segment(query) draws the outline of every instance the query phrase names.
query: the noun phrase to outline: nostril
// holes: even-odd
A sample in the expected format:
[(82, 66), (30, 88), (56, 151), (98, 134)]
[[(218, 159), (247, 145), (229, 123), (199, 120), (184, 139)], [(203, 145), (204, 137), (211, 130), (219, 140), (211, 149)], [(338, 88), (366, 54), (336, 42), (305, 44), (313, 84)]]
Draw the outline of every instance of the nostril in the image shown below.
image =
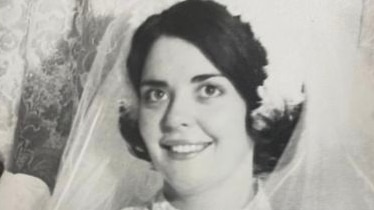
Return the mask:
[(162, 130), (165, 132), (169, 132), (177, 130), (182, 128), (186, 128), (190, 126), (191, 123), (189, 118), (191, 117), (187, 114), (178, 114), (174, 113), (173, 115), (166, 115), (163, 120), (162, 123)]
[(188, 127), (188, 123), (183, 121), (183, 120), (178, 117), (174, 117), (170, 118), (171, 117), (167, 117), (165, 118), (164, 119), (162, 125), (164, 131), (170, 131), (178, 129), (182, 127)]
[[(193, 116), (192, 109), (191, 110), (192, 105), (188, 103), (188, 100), (186, 100), (186, 97), (175, 97), (171, 99), (166, 111), (162, 120), (162, 126), (164, 131), (171, 131), (179, 129), (183, 127), (184, 128), (188, 127), (191, 125)], [(181, 96), (184, 94), (179, 94), (177, 95)]]

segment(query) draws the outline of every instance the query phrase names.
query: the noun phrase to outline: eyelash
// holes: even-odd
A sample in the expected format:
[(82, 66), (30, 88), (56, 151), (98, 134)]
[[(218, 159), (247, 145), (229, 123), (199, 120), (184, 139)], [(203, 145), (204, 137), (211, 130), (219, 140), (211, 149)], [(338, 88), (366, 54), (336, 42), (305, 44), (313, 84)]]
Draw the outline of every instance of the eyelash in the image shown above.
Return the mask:
[[(145, 102), (146, 103), (152, 104), (153, 103), (157, 103), (164, 100), (168, 99), (168, 95), (167, 94), (164, 90), (160, 89), (150, 89), (146, 91), (142, 94), (142, 98)], [(163, 95), (158, 95), (158, 94), (162, 94)]]
[[(219, 87), (218, 85), (212, 84), (205, 84), (200, 86), (197, 90), (198, 98), (205, 100), (218, 97), (224, 94), (223, 88)], [(147, 90), (142, 93), (142, 100), (147, 104), (152, 104), (159, 103), (168, 99), (169, 97), (167, 92), (161, 89), (152, 89), (154, 88)], [(210, 93), (206, 93), (210, 91), (214, 91)]]
[[(198, 90), (199, 97), (203, 99), (214, 98), (222, 95), (224, 92), (221, 88), (216, 85), (210, 84), (206, 84), (202, 86), (201, 86)], [(213, 94), (209, 95), (206, 91), (210, 88), (213, 88)]]

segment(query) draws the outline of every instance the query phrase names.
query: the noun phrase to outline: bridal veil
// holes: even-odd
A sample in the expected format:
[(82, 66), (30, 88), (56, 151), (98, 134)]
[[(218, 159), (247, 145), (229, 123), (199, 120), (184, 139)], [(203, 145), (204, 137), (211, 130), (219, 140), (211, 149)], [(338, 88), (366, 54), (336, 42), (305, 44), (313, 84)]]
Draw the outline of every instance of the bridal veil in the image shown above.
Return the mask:
[[(355, 74), (368, 62), (367, 57), (374, 59), (374, 49), (364, 50), (359, 46), (362, 33), (363, 14), (365, 3), (373, 8), (373, 4), (359, 1), (340, 0), (324, 1), (320, 0), (304, 1), (290, 0), (286, 2), (274, 1), (243, 1), (217, 0), (249, 22), (254, 32), (269, 54), (269, 64), (267, 68), (272, 85), (281, 94), (292, 94), (300, 89), (300, 85), (304, 85), (306, 97), (303, 113), (296, 130), (276, 168), (264, 181), (265, 192), (275, 210), (313, 210), (317, 209), (364, 210), (374, 209), (374, 135), (355, 123), (360, 116), (357, 109), (360, 105), (355, 98)], [(134, 158), (130, 155), (118, 129), (119, 106), (136, 109), (136, 100), (126, 76), (126, 60), (132, 35), (137, 26), (150, 15), (160, 12), (175, 2), (171, 0), (149, 1), (117, 1), (118, 12), (116, 19), (109, 25), (101, 42), (86, 85), (62, 161), (56, 187), (51, 200), (46, 208), (51, 210), (116, 209), (146, 201), (159, 189), (161, 183), (157, 173), (146, 163)], [(369, 101), (368, 106), (374, 106), (374, 101)]]

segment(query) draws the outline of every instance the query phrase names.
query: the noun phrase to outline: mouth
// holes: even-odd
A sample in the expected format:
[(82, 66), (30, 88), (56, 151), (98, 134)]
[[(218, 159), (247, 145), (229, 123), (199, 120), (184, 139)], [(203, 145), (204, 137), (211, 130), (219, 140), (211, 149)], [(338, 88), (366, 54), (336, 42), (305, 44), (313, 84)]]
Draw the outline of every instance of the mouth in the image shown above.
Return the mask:
[(176, 141), (172, 140), (174, 141), (166, 141), (161, 144), (161, 147), (167, 151), (168, 155), (174, 159), (182, 160), (184, 159), (188, 159), (194, 157), (202, 152), (212, 144), (212, 142), (207, 142), (191, 143), (184, 141)]

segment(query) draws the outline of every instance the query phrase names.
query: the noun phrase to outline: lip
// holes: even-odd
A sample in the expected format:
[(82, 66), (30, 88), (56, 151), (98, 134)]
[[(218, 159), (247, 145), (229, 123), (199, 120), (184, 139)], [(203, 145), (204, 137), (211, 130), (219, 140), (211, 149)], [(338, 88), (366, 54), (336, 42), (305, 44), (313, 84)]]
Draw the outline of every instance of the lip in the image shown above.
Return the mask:
[(177, 139), (170, 139), (168, 140), (162, 140), (160, 144), (161, 148), (165, 150), (170, 158), (177, 160), (185, 160), (190, 159), (195, 157), (207, 149), (214, 142), (195, 142), (187, 140), (181, 139), (175, 140)]

